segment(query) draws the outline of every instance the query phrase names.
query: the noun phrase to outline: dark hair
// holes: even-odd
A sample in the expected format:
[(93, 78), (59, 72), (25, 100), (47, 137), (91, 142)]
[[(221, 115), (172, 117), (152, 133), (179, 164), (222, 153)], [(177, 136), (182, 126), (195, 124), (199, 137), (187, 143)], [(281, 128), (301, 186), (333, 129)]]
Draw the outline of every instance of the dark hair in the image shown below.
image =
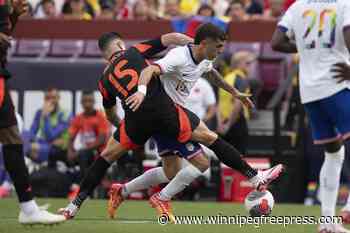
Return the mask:
[(83, 90), (82, 92), (82, 96), (93, 95), (94, 95), (94, 91), (92, 90)]
[(98, 45), (100, 49), (100, 50), (105, 51), (109, 45), (110, 42), (116, 39), (120, 39), (122, 38), (120, 34), (116, 32), (109, 32), (101, 35), (98, 41)]
[(200, 15), (201, 11), (208, 10), (212, 11), (211, 12), (211, 16), (214, 17), (215, 15), (215, 11), (210, 5), (206, 4), (202, 4), (198, 10), (197, 13), (197, 15)]
[(203, 23), (205, 24), (201, 24), (197, 29), (195, 34), (194, 41), (195, 44), (199, 44), (204, 40), (208, 38), (215, 40), (219, 40), (223, 41), (226, 40), (226, 33), (218, 27), (211, 23)]
[(47, 3), (53, 3), (51, 4), (55, 5), (55, 1), (53, 0), (42, 0), (41, 3), (41, 5), (43, 5)]

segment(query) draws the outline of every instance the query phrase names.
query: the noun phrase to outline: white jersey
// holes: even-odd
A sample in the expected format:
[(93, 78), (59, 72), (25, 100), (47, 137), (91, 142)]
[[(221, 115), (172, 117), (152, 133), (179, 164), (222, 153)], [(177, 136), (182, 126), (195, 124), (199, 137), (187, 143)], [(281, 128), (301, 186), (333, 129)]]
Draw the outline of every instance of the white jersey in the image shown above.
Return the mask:
[(183, 106), (184, 108), (186, 105), (186, 98), (189, 96), (192, 89), (196, 82), (204, 73), (209, 72), (212, 68), (212, 62), (208, 60), (204, 60), (197, 65), (189, 46), (188, 44), (187, 46), (178, 47), (171, 50), (167, 53), (165, 57), (155, 62), (155, 63), (159, 65), (163, 74), (160, 78), (167, 94), (171, 97), (174, 102)]
[(216, 102), (215, 94), (213, 89), (206, 79), (202, 78), (200, 78), (195, 84), (186, 102), (186, 108), (190, 109), (190, 110), (198, 116), (202, 121), (205, 116), (208, 108), (208, 107), (215, 104)]
[(348, 62), (349, 58), (349, 52), (344, 41), (343, 30), (345, 27), (350, 26), (350, 0), (298, 0), (287, 11), (278, 25), (284, 30), (291, 39), (295, 39), (300, 58), (300, 69), (299, 74), (301, 99), (303, 103), (306, 103), (326, 98), (346, 88), (350, 88), (350, 84), (348, 81), (338, 84), (330, 70), (333, 64), (340, 62)]

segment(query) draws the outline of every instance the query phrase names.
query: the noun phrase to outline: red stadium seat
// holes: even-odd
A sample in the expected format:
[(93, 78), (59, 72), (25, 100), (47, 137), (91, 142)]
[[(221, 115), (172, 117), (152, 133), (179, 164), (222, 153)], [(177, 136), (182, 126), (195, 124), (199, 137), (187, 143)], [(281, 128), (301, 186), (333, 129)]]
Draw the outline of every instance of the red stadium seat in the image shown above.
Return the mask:
[(84, 45), (84, 41), (82, 40), (53, 40), (51, 46), (48, 56), (51, 57), (78, 57), (83, 53)]
[(88, 57), (97, 58), (101, 57), (101, 53), (99, 48), (98, 46), (98, 42), (95, 40), (89, 40), (85, 41), (85, 44), (83, 52), (81, 56), (84, 57)]
[(17, 46), (15, 47), (15, 51), (13, 52), (13, 56), (18, 57), (43, 57), (47, 54), (50, 47), (50, 41), (48, 40), (34, 40), (26, 39), (22, 39), (17, 41)]

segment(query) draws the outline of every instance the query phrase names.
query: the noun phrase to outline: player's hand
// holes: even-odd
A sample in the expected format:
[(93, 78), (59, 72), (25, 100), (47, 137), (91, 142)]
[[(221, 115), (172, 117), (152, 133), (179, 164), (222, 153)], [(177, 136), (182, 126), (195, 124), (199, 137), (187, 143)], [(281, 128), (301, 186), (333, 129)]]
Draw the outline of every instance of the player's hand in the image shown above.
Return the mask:
[(29, 6), (27, 0), (12, 0), (11, 3), (12, 1), (13, 12), (17, 15), (19, 16), (27, 12), (29, 8)]
[(134, 112), (139, 108), (143, 101), (145, 97), (145, 95), (144, 94), (140, 92), (137, 92), (135, 93), (131, 96), (126, 99), (126, 105), (129, 106), (130, 109)]
[(252, 102), (250, 98), (253, 95), (244, 93), (237, 91), (233, 94), (234, 97), (238, 99), (249, 109), (251, 109), (255, 107), (254, 103)]
[(340, 83), (345, 81), (349, 81), (350, 79), (350, 66), (348, 64), (344, 63), (335, 63), (331, 69), (331, 72), (334, 72), (335, 74), (333, 78), (337, 79), (337, 83)]

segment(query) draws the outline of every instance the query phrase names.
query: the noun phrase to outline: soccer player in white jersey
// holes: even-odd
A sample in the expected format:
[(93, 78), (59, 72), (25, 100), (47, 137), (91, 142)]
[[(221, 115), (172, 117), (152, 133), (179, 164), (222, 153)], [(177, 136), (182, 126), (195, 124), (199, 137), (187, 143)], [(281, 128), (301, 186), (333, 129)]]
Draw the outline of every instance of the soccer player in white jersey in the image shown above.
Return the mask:
[[(139, 80), (139, 91), (126, 99), (126, 104), (135, 112), (143, 101), (145, 96), (148, 82), (155, 76), (162, 74), (160, 78), (166, 92), (177, 105), (186, 106), (187, 98), (196, 82), (204, 75), (212, 79), (214, 84), (226, 90), (247, 105), (251, 107), (252, 103), (246, 94), (240, 93), (233, 87), (226, 83), (219, 73), (212, 66), (212, 61), (223, 49), (224, 41), (221, 36), (222, 32), (215, 26), (211, 24), (203, 24), (198, 29), (195, 36), (194, 44), (190, 44), (170, 50), (166, 56), (143, 70)], [(160, 136), (154, 136), (163, 161), (169, 160), (169, 155), (173, 158), (176, 151), (179, 156), (188, 160), (190, 165), (180, 170), (165, 188), (159, 193), (154, 194), (150, 199), (150, 203), (157, 210), (160, 215), (166, 214), (173, 221), (174, 217), (171, 211), (170, 200), (177, 193), (181, 191), (197, 177), (203, 173), (208, 167), (209, 163), (203, 152), (199, 143), (192, 141), (184, 143), (180, 143), (171, 138)], [(110, 215), (115, 211), (126, 196), (130, 192), (151, 183), (155, 184), (156, 179), (160, 183), (164, 183), (170, 180), (166, 173), (166, 169), (156, 168), (148, 171), (127, 184), (122, 189), (120, 184), (116, 184), (111, 190), (109, 206), (109, 211)], [(216, 155), (221, 161), (240, 171), (248, 177), (251, 176), (242, 170), (238, 164), (242, 163), (240, 153), (231, 146), (231, 156), (224, 156), (220, 153)], [(270, 181), (276, 179), (283, 170), (283, 166), (280, 164), (266, 171), (259, 171), (250, 181), (254, 184), (254, 180), (260, 176), (268, 176)], [(199, 123), (204, 126), (203, 122)]]
[[(310, 121), (315, 144), (323, 145), (325, 152), (325, 159), (320, 172), (321, 210), (323, 216), (335, 216), (335, 211), (341, 171), (345, 152), (343, 142), (350, 137), (350, 110), (349, 106), (350, 98), (350, 82), (345, 80), (347, 78), (341, 78), (340, 82), (335, 78), (344, 76), (345, 65), (334, 65), (339, 63), (343, 64), (349, 61), (350, 37), (350, 0), (298, 0), (287, 11), (279, 23), (275, 32), (271, 43), (274, 50), (286, 53), (299, 53), (300, 59), (300, 89), (301, 99)], [(319, 233), (333, 233), (350, 232), (338, 224), (320, 224)], [(343, 209), (349, 211), (350, 203)], [(336, 76), (334, 70), (340, 72)]]

